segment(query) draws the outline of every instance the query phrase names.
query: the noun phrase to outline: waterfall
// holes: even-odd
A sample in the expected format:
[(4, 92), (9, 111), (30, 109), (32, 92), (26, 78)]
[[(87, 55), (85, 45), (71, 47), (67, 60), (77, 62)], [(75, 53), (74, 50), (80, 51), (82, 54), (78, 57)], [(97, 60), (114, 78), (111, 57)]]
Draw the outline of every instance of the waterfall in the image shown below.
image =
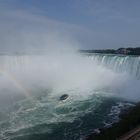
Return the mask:
[[(99, 65), (103, 66), (107, 68), (111, 69), (116, 72), (126, 72), (135, 76), (138, 78), (140, 78), (140, 56), (131, 56), (117, 55), (99, 54), (86, 54), (90, 59)], [(30, 55), (32, 56), (24, 55), (15, 56), (13, 55), (1, 55), (0, 58), (0, 70), (4, 70), (12, 72), (13, 71), (28, 72), (31, 70), (36, 70), (36, 71), (41, 68), (40, 67), (44, 66), (44, 69), (47, 64), (46, 61), (48, 62), (49, 61), (53, 61), (50, 59), (48, 60), (47, 55)], [(52, 63), (51, 68), (52, 66), (57, 69), (57, 65), (56, 67), (54, 63), (53, 65)], [(39, 64), (37, 67), (36, 64)]]
[(133, 75), (137, 77), (138, 78), (140, 78), (140, 56), (132, 56), (116, 55), (100, 54), (88, 54), (88, 57), (92, 59), (91, 60), (95, 62), (100, 65), (104, 66), (117, 72), (128, 72), (128, 73)]

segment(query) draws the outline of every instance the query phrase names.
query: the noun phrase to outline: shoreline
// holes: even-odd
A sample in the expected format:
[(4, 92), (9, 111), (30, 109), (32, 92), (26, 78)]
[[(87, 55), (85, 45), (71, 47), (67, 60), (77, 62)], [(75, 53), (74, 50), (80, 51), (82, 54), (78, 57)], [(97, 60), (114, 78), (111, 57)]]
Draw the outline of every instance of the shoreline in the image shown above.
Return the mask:
[(135, 105), (137, 106), (131, 107), (121, 112), (119, 116), (120, 117), (120, 121), (116, 123), (112, 124), (112, 126), (108, 128), (98, 128), (97, 133), (94, 133), (88, 136), (87, 135), (87, 140), (113, 140), (118, 139), (125, 135), (126, 134), (130, 131), (134, 129), (140, 125), (140, 103), (138, 103)]

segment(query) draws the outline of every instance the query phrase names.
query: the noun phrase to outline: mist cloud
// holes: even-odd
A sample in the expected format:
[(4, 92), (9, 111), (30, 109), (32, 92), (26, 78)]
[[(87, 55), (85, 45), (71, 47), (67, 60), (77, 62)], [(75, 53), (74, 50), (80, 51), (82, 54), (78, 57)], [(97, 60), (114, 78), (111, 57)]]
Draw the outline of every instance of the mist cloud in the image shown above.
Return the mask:
[(56, 21), (43, 16), (35, 15), (29, 12), (27, 12), (20, 10), (15, 11), (15, 10), (8, 11), (4, 11), (3, 10), (4, 14), (0, 14), (1, 21), (0, 26), (1, 33), (0, 34), (0, 42), (1, 42), (0, 46), (0, 50), (3, 51), (13, 51), (11, 52), (20, 51), (48, 51), (53, 50), (62, 51), (62, 49), (67, 50), (78, 49), (79, 45), (79, 43), (77, 37), (77, 33), (79, 34), (83, 30), (82, 28), (75, 25), (66, 24), (62, 22)]

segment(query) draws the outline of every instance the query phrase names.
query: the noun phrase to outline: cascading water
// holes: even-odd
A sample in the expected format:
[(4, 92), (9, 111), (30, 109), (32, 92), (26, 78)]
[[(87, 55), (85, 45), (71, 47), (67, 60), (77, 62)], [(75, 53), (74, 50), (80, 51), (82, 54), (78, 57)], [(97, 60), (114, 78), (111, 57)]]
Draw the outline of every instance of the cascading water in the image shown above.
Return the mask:
[[(72, 54), (60, 55), (56, 54), (54, 55), (1, 55), (0, 58), (0, 110), (0, 139), (5, 140), (18, 140), (29, 139), (54, 140), (58, 139), (65, 140), (72, 140), (85, 139), (85, 136), (93, 132), (95, 128), (109, 126), (114, 122), (118, 121), (118, 114), (122, 109), (131, 105), (134, 100), (131, 100), (124, 97), (128, 95), (126, 91), (123, 97), (119, 95), (124, 93), (124, 84), (126, 88), (131, 79), (131, 75), (128, 79), (129, 73), (134, 75), (135, 83), (139, 86), (139, 80), (137, 79), (140, 75), (140, 57), (107, 55), (101, 54), (91, 54), (93, 55), (85, 54), (89, 57), (83, 57), (83, 55), (76, 54), (70, 55)], [(64, 94), (68, 94), (69, 98), (63, 102), (59, 100), (60, 96)], [(135, 91), (140, 89), (135, 87)]]
[(140, 78), (140, 57), (138, 56), (132, 56), (116, 55), (100, 54), (96, 54), (92, 55), (90, 54), (89, 56), (93, 61), (98, 63), (99, 64), (114, 70), (117, 72), (130, 72), (128, 73), (132, 74), (138, 78)]

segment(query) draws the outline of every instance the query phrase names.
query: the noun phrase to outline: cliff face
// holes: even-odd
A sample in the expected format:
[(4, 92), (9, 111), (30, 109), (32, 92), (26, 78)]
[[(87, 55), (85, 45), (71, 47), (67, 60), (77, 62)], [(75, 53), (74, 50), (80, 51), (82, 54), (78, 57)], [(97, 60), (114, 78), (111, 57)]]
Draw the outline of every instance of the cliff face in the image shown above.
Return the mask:
[(138, 48), (120, 48), (116, 50), (112, 49), (97, 50), (80, 50), (80, 52), (91, 53), (101, 53), (112, 54), (116, 54), (131, 55), (140, 55), (140, 47), (136, 47)]

